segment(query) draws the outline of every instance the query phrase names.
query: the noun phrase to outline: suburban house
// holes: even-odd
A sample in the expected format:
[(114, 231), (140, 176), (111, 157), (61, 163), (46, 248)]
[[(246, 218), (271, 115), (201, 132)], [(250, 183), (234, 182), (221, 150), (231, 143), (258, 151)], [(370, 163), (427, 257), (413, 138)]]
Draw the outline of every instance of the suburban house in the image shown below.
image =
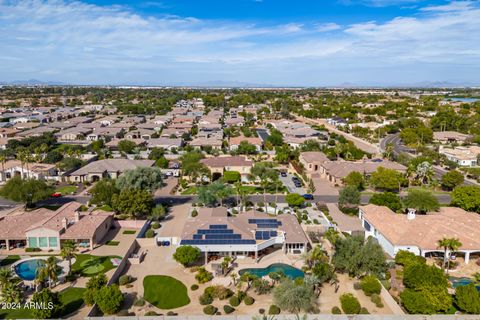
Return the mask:
[(241, 143), (242, 142), (244, 141), (251, 145), (255, 145), (257, 152), (261, 152), (263, 142), (261, 138), (255, 137), (251, 137), (239, 136), (237, 137), (233, 137), (229, 139), (229, 151), (233, 151), (237, 150)]
[(210, 148), (214, 149), (221, 149), (223, 142), (221, 138), (215, 137), (196, 137), (188, 144), (197, 149), (212, 147)]
[(260, 256), (268, 254), (276, 249), (286, 253), (299, 254), (306, 252), (309, 241), (294, 215), (283, 214), (273, 218), (267, 214), (251, 210), (233, 217), (228, 215), (227, 209), (223, 207), (215, 208), (200, 208), (196, 217), (187, 219), (181, 238), (180, 245), (190, 245), (199, 248), (205, 255), (205, 261), (208, 261), (209, 255), (224, 256), (234, 256), (238, 258), (253, 257), (257, 260)]
[(242, 156), (228, 156), (226, 157), (214, 157), (203, 159), (200, 162), (207, 166), (212, 174), (212, 179), (215, 180), (222, 176), (224, 171), (235, 171), (239, 172), (243, 176), (250, 174), (250, 170), (253, 166), (253, 161), (249, 160)]
[(465, 147), (447, 148), (440, 146), (439, 153), (445, 155), (447, 159), (456, 163), (460, 166), (467, 167), (473, 167), (478, 166), (478, 157), (480, 154), (480, 147), (476, 146)]
[(155, 130), (145, 129), (137, 129), (139, 130), (134, 130), (129, 132), (125, 134), (125, 138), (130, 139), (139, 139), (148, 140), (152, 138), (152, 135), (156, 135), (156, 131)]
[(54, 164), (34, 163), (23, 163), (18, 160), (9, 160), (0, 166), (0, 181), (5, 182), (16, 176), (18, 176), (25, 179), (29, 178), (33, 178), (39, 180), (59, 180), (58, 170)]
[(147, 148), (150, 150), (154, 148), (162, 148), (166, 150), (171, 150), (175, 148), (179, 148), (183, 146), (183, 140), (180, 138), (167, 138), (164, 137), (160, 138), (156, 138), (148, 140), (147, 144)]
[(74, 182), (97, 181), (104, 178), (108, 178), (115, 179), (119, 176), (125, 171), (134, 169), (138, 167), (152, 167), (156, 161), (152, 160), (141, 160), (119, 159), (104, 159), (102, 160), (94, 161), (89, 163), (81, 168), (75, 171), (70, 174), (70, 180)]
[(388, 207), (369, 204), (369, 205), (359, 207), (359, 217), (361, 221), (367, 237), (371, 236), (378, 240), (384, 251), (393, 258), (399, 250), (407, 250), (417, 255), (426, 256), (433, 252), (438, 253), (443, 253), (444, 249), (438, 247), (437, 242), (443, 238), (458, 238), (462, 244), (457, 252), (463, 254), (465, 259), (465, 263), (468, 263), (472, 254), (480, 255), (480, 239), (478, 236), (478, 230), (480, 230), (480, 216), (475, 213), (468, 212), (460, 208), (452, 207), (441, 207), (439, 211), (422, 215), (423, 214), (416, 214), (414, 209), (409, 209), (407, 214), (398, 214), (389, 209)]
[(62, 130), (57, 133), (55, 133), (55, 136), (58, 140), (63, 141), (70, 141), (85, 140), (88, 134), (92, 133), (92, 129), (85, 128), (79, 127), (74, 127), (63, 130)]
[(453, 131), (445, 131), (441, 132), (434, 132), (433, 135), (433, 140), (439, 142), (443, 144), (452, 143), (464, 143), (472, 139), (472, 135), (469, 135)]
[(313, 151), (309, 152), (304, 152), (300, 153), (299, 160), (299, 161), (303, 166), (305, 170), (306, 176), (311, 177), (312, 175), (321, 173), (321, 169), (323, 164), (328, 161), (329, 161), (328, 157), (322, 152), (318, 151)]
[(69, 240), (75, 241), (79, 246), (93, 250), (96, 244), (99, 244), (109, 230), (113, 221), (113, 213), (98, 210), (90, 212), (83, 212), (80, 210), (82, 205), (77, 202), (70, 202), (54, 211), (44, 208), (37, 209), (32, 211), (24, 211), (22, 214), (14, 213), (0, 217), (0, 247), (9, 250), (15, 248), (39, 248), (43, 250), (60, 250), (62, 241)]

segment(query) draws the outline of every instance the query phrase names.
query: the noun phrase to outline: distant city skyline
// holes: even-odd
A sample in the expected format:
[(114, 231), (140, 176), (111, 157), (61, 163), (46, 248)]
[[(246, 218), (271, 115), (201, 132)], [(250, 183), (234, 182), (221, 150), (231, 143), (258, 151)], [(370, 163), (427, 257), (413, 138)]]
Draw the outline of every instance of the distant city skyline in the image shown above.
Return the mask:
[(334, 0), (330, 1), (242, 0), (222, 1), (218, 0), (110, 1), (18, 1), (0, 0), (0, 36), (2, 40), (0, 55), (0, 82), (32, 79), (77, 85), (169, 85), (210, 86), (240, 84), (265, 86), (480, 86), (480, 1), (380, 0)]

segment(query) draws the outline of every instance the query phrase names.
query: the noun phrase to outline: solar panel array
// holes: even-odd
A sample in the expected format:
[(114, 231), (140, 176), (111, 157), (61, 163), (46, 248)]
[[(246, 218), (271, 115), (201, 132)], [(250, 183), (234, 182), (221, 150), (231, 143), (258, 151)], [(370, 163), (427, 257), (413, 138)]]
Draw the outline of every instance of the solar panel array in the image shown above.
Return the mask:
[(272, 237), (276, 237), (277, 235), (277, 231), (256, 231), (255, 234), (255, 239), (258, 240), (268, 240)]
[(192, 239), (186, 239), (181, 241), (181, 245), (212, 245), (235, 244), (256, 244), (255, 240), (242, 239), (242, 236), (239, 234), (235, 234), (233, 230), (228, 228), (228, 226), (219, 224), (220, 225), (210, 225), (208, 229), (198, 229), (196, 234), (193, 235)]
[(278, 226), (282, 225), (281, 221), (279, 221), (276, 219), (249, 219), (248, 222), (250, 224), (257, 224), (257, 228), (268, 228), (266, 229), (274, 228), (278, 228)]
[(195, 240), (185, 239), (187, 240), (183, 240), (179, 243), (182, 245), (213, 245), (244, 244), (256, 244), (256, 240), (240, 239), (219, 239), (199, 240)]

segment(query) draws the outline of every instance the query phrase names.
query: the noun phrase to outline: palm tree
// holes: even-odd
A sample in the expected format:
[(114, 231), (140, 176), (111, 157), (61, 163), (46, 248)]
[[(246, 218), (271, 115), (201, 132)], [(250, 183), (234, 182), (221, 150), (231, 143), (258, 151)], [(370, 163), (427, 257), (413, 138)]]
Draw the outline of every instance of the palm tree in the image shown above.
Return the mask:
[(462, 243), (456, 238), (442, 238), (437, 242), (437, 246), (444, 249), (444, 257), (442, 265), (443, 270), (446, 266), (447, 268), (447, 274), (449, 270), (450, 260), (450, 253), (455, 251), (459, 249), (462, 245)]
[(75, 252), (76, 248), (76, 246), (75, 242), (71, 240), (68, 240), (63, 243), (60, 254), (63, 260), (68, 260), (69, 265), (69, 269), (68, 273), (70, 276), (71, 272), (71, 259), (75, 257), (76, 256)]
[(38, 282), (42, 284), (43, 285), (48, 278), (49, 281), (49, 287), (52, 287), (54, 283), (58, 282), (58, 274), (59, 268), (57, 264), (57, 260), (55, 256), (51, 256), (45, 261), (45, 265), (42, 267), (37, 269), (37, 273), (36, 282)]
[(2, 302), (7, 303), (20, 303), (22, 300), (22, 292), (20, 288), (18, 286), (18, 282), (8, 282), (7, 284), (2, 287), (1, 292), (2, 298)]
[(234, 272), (233, 271), (230, 275), (231, 278), (233, 282), (233, 285), (236, 286), (237, 284), (238, 278), (238, 274)]
[(272, 175), (271, 180), (271, 187), (272, 185), (275, 189), (275, 205), (274, 209), (275, 211), (274, 213), (276, 216), (277, 212), (278, 194), (278, 188), (283, 186), (283, 184), (278, 177), (278, 175), (274, 174), (276, 175)]
[(1, 152), (0, 155), (0, 162), (2, 167), (1, 180), (4, 181), (6, 180), (5, 169), (5, 165), (7, 158), (6, 154), (3, 152)]
[(16, 282), (18, 278), (14, 276), (14, 275), (11, 269), (7, 268), (0, 268), (0, 288), (2, 288), (10, 283), (15, 282)]
[(244, 200), (245, 192), (243, 188), (243, 184), (241, 178), (240, 180), (234, 183), (235, 188), (237, 193), (237, 201), (239, 206), (240, 212), (243, 212), (243, 204)]
[(267, 175), (263, 175), (261, 178), (260, 185), (263, 190), (263, 195), (264, 201), (265, 211), (267, 214), (267, 209), (266, 194), (266, 190), (270, 185), (270, 180)]

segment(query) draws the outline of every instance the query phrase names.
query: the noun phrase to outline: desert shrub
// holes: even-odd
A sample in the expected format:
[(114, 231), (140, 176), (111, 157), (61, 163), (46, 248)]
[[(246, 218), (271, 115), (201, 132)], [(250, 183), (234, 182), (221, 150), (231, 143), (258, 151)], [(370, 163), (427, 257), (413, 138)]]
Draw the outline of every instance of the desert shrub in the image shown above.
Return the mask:
[(203, 312), (208, 315), (214, 315), (217, 311), (218, 309), (212, 305), (208, 305), (203, 308)]
[(270, 315), (276, 315), (280, 314), (281, 311), (279, 307), (275, 305), (271, 305), (269, 308), (268, 313)]
[(368, 310), (364, 307), (363, 306), (360, 310), (359, 314), (370, 314)]
[(215, 285), (217, 286), (210, 286), (206, 288), (205, 289), (204, 294), (208, 294), (212, 296), (214, 299), (217, 298), (221, 300), (227, 299), (233, 295), (233, 292), (229, 289), (224, 286), (220, 285)]
[(134, 306), (144, 306), (146, 302), (145, 302), (144, 298), (140, 297), (141, 298), (137, 298), (134, 302)]
[(167, 316), (177, 316), (178, 314), (176, 312), (172, 311), (168, 311), (167, 314)]
[(194, 284), (190, 287), (192, 291), (198, 290), (199, 286), (196, 284)]
[(380, 281), (385, 288), (386, 290), (390, 290), (391, 288), (391, 284), (390, 280), (382, 280)]
[(361, 286), (360, 282), (355, 282), (353, 285), (353, 286), (355, 290), (360, 290), (361, 288)]
[(159, 229), (160, 227), (160, 223), (157, 221), (156, 221), (152, 223), (151, 226), (153, 229)]
[(25, 248), (25, 252), (39, 252), (42, 250), (39, 248), (32, 248), (28, 247), (30, 248)]
[(154, 311), (149, 311), (144, 314), (146, 316), (159, 316), (157, 315), (159, 314)]
[(384, 306), (382, 302), (381, 297), (377, 294), (372, 294), (371, 297), (371, 301), (379, 308), (383, 308)]
[(148, 229), (145, 233), (145, 237), (148, 238), (153, 238), (155, 235), (155, 233), (153, 229)]
[(192, 210), (191, 215), (193, 217), (199, 216), (198, 215), (198, 211), (196, 210)]
[(333, 308), (332, 306), (331, 313), (334, 314), (342, 314), (341, 310), (338, 306), (334, 306)]
[(122, 275), (121, 277), (120, 275), (118, 282), (119, 280), (119, 285), (123, 286), (128, 284), (133, 281), (132, 280), (132, 279), (130, 275)]
[(235, 308), (234, 308), (229, 305), (225, 305), (224, 304), (223, 309), (225, 313), (225, 314), (229, 314), (235, 311)]
[(380, 294), (381, 290), (381, 285), (377, 278), (376, 277), (372, 275), (368, 275), (368, 276), (363, 277), (360, 283), (361, 287), (361, 288), (367, 296), (371, 296), (373, 294)]
[(246, 296), (243, 301), (244, 301), (245, 305), (251, 305), (253, 304), (255, 300), (250, 296)]
[(202, 305), (208, 305), (212, 303), (214, 299), (213, 298), (211, 295), (203, 293), (199, 298), (199, 303)]
[(259, 314), (261, 314), (261, 315), (265, 314), (265, 309), (261, 308), (259, 310)]
[(340, 299), (342, 309), (345, 314), (359, 314), (361, 307), (361, 306), (358, 300), (353, 294), (349, 293), (346, 293), (342, 295), (341, 294)]
[(120, 310), (116, 315), (116, 316), (121, 317), (126, 317), (133, 316), (134, 314), (129, 312), (128, 310)]
[(211, 281), (213, 278), (213, 274), (205, 269), (206, 268), (200, 268), (199, 267), (198, 272), (195, 276), (195, 279), (201, 284)]
[(238, 297), (236, 296), (232, 296), (229, 300), (230, 305), (234, 306), (232, 307), (237, 307), (240, 303), (240, 301)]

